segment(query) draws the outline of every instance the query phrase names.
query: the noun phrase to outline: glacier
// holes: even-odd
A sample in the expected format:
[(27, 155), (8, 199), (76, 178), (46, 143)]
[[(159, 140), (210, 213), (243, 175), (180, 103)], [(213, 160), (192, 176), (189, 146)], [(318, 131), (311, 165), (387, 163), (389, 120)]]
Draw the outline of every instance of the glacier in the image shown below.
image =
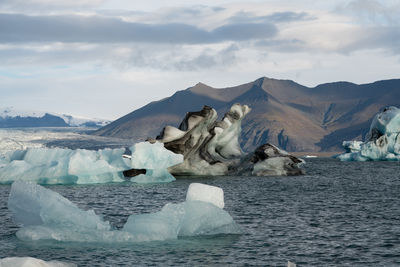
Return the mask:
[(138, 183), (152, 183), (169, 182), (176, 179), (167, 171), (168, 167), (183, 161), (182, 155), (178, 155), (166, 149), (160, 144), (151, 144), (147, 142), (138, 143), (131, 147), (132, 154), (131, 159), (124, 158), (125, 148), (113, 149), (105, 149), (96, 151), (80, 149), (73, 150), (60, 148), (35, 148), (23, 150), (10, 151), (0, 156), (0, 183), (12, 183), (13, 181), (22, 180), (36, 182), (42, 184), (83, 184), (124, 182), (127, 181), (122, 172), (128, 169), (138, 167), (149, 168), (145, 175), (140, 175), (131, 179), (131, 182)]
[[(96, 118), (88, 118), (80, 116), (73, 116), (69, 115), (50, 112), (38, 111), (31, 110), (17, 109), (11, 106), (12, 107), (0, 107), (0, 127), (8, 128), (13, 127), (34, 127), (51, 126), (84, 127), (96, 127), (94, 128), (103, 127), (111, 122), (108, 120)], [(51, 116), (51, 120), (46, 121), (47, 116)], [(36, 122), (28, 122), (33, 119), (34, 121), (36, 118)], [(64, 125), (59, 124), (61, 121)], [(39, 122), (41, 118), (43, 120)]]
[[(53, 240), (63, 242), (100, 242), (105, 243), (128, 242), (160, 241), (174, 239), (183, 236), (190, 236), (224, 234), (240, 234), (240, 229), (228, 212), (215, 205), (213, 200), (208, 201), (210, 192), (220, 192), (221, 188), (199, 184), (189, 185), (186, 201), (179, 203), (168, 203), (158, 212), (147, 214), (134, 214), (129, 216), (127, 221), (121, 230), (115, 229), (109, 222), (104, 220), (92, 210), (82, 210), (73, 203), (59, 194), (34, 183), (22, 181), (17, 181), (12, 184), (8, 202), (8, 207), (12, 214), (14, 222), (23, 227), (17, 231), (16, 236), (22, 241)], [(221, 203), (221, 194), (217, 193), (216, 199)], [(196, 196), (196, 199), (203, 199), (203, 201), (195, 200), (188, 196)]]
[(394, 106), (390, 106), (383, 109), (380, 113), (376, 114), (372, 121), (369, 132), (367, 134), (364, 142), (358, 141), (344, 141), (343, 146), (347, 152), (336, 156), (342, 161), (396, 161), (400, 160), (400, 109)]

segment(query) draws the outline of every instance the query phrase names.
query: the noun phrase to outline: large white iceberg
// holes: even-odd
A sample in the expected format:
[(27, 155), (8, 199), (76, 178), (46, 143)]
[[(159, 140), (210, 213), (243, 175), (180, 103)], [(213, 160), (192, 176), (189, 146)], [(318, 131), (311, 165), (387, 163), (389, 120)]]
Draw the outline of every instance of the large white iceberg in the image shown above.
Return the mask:
[(374, 160), (372, 161), (385, 160), (400, 160), (400, 109), (392, 106), (386, 108), (375, 116), (372, 122), (368, 133), (364, 142), (356, 141), (347, 141), (343, 142), (343, 145), (346, 150), (346, 153), (339, 155), (338, 158), (343, 161), (367, 161)]
[(141, 183), (168, 182), (176, 179), (167, 171), (168, 167), (183, 161), (182, 155), (178, 155), (166, 149), (161, 144), (139, 143), (132, 147), (132, 159), (123, 158), (125, 148), (113, 149), (106, 149), (95, 151), (80, 149), (75, 150), (56, 148), (42, 148), (12, 151), (0, 156), (0, 183), (10, 183), (18, 180), (33, 181), (42, 184), (84, 184), (99, 183), (122, 182), (126, 181), (123, 176), (122, 171), (133, 168), (149, 168), (146, 174), (133, 178), (131, 182)]
[[(176, 239), (180, 236), (187, 236), (223, 234), (240, 234), (239, 228), (230, 215), (224, 210), (210, 202), (194, 200), (189, 200), (176, 204), (168, 203), (159, 212), (148, 214), (131, 215), (122, 230), (117, 230), (99, 216), (95, 214), (93, 210), (85, 211), (57, 193), (33, 183), (18, 181), (12, 184), (7, 207), (12, 211), (14, 221), (22, 226), (16, 234), (19, 239), (27, 241), (44, 240), (70, 241), (77, 242), (138, 242), (159, 240)], [(205, 186), (202, 191), (198, 191), (194, 194), (209, 194)], [(205, 200), (210, 198), (205, 196)]]

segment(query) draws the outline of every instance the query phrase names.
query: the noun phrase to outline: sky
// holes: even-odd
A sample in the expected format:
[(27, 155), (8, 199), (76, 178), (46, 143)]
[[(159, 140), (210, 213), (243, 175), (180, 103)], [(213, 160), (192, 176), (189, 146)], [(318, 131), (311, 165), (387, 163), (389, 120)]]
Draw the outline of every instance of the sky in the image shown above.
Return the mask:
[(400, 78), (400, 0), (266, 0), (262, 1), (200, 0), (145, 0), (0, 0), (0, 107), (12, 107), (16, 109), (37, 110), (113, 120), (149, 103), (170, 96), (176, 91), (185, 89), (201, 82), (216, 88), (220, 88), (242, 84), (264, 77), (293, 80), (301, 84), (312, 87), (322, 83), (338, 81), (348, 81), (360, 84), (386, 79)]

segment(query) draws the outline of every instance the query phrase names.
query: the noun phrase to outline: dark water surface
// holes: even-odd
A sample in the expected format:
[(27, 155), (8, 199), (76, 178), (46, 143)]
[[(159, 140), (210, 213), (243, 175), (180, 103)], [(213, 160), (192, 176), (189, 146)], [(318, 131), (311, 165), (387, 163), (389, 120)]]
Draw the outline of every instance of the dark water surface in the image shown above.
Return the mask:
[(101, 214), (114, 225), (121, 228), (129, 215), (136, 213), (146, 213), (158, 211), (168, 202), (184, 202), (187, 187), (192, 182), (199, 182), (218, 186), (224, 189), (226, 209), (242, 229), (243, 235), (224, 235), (209, 237), (185, 238), (172, 241), (111, 245), (86, 243), (30, 242), (19, 241), (14, 234), (18, 228), (12, 221), (7, 206), (7, 202), (10, 186), (4, 185), (0, 186), (0, 258), (15, 256), (29, 256), (47, 260), (57, 260), (76, 263), (80, 266), (249, 266), (286, 266), (288, 259), (300, 266), (400, 266), (400, 162), (340, 162), (334, 159), (315, 158), (307, 160), (307, 175), (295, 177), (226, 177), (181, 179), (168, 184), (154, 185), (113, 184), (109, 185), (63, 186), (50, 186), (51, 189), (58, 192), (82, 208), (95, 210), (97, 214)]

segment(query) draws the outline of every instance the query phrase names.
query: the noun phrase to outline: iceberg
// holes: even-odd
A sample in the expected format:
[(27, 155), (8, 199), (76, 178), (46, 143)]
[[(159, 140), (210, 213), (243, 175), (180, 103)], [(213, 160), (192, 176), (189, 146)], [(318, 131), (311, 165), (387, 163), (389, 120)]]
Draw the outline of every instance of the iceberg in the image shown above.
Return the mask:
[(31, 257), (9, 257), (1, 259), (0, 260), (0, 266), (3, 267), (76, 267), (77, 265), (72, 263), (68, 263), (59, 261), (46, 261), (39, 259)]
[(125, 148), (109, 149), (104, 149), (96, 151), (81, 149), (47, 148), (31, 148), (24, 150), (10, 151), (0, 155), (0, 183), (11, 183), (18, 180), (32, 181), (41, 184), (84, 184), (125, 182), (128, 178), (133, 183), (162, 183), (174, 181), (176, 176), (191, 175), (239, 175), (244, 176), (293, 175), (304, 174), (303, 160), (293, 156), (271, 144), (265, 144), (257, 148), (254, 152), (247, 154), (242, 151), (239, 142), (242, 119), (252, 110), (246, 105), (234, 104), (224, 116), (221, 121), (217, 121), (217, 113), (213, 108), (206, 106), (199, 112), (189, 112), (184, 119), (179, 127), (166, 126), (157, 138), (136, 144), (130, 147), (131, 155), (124, 155)]
[(344, 141), (343, 146), (347, 152), (336, 156), (342, 161), (382, 161), (386, 160), (391, 161), (396, 161), (400, 160), (400, 109), (393, 106), (385, 108), (373, 118), (369, 131), (367, 134), (364, 142), (358, 141)]
[(155, 140), (149, 140), (152, 142), (160, 142), (164, 144), (165, 148), (175, 153), (183, 155), (183, 162), (172, 166), (167, 169), (173, 176), (192, 175), (250, 175), (257, 176), (280, 175), (297, 175), (304, 174), (302, 167), (304, 161), (291, 155), (271, 144), (265, 144), (259, 147), (253, 152), (249, 154), (245, 154), (242, 150), (239, 143), (239, 138), (241, 131), (241, 123), (243, 119), (251, 110), (247, 105), (234, 104), (224, 116), (221, 121), (217, 121), (218, 116), (216, 111), (212, 108), (208, 106), (204, 106), (202, 110), (197, 112), (188, 112), (178, 128), (170, 126), (166, 126)]
[(41, 148), (22, 150), (18, 150), (6, 153), (0, 157), (0, 183), (12, 183), (13, 181), (22, 180), (36, 182), (42, 184), (82, 184), (105, 183), (126, 182), (123, 171), (136, 167), (147, 168), (145, 175), (139, 175), (131, 179), (132, 182), (139, 183), (150, 183), (169, 182), (176, 179), (166, 170), (169, 166), (183, 162), (183, 156), (175, 154), (164, 148), (162, 144), (151, 144), (147, 142), (135, 144), (131, 149), (132, 153), (131, 160), (124, 157), (125, 148), (111, 149), (105, 149), (96, 151), (80, 149), (75, 150), (58, 148)]
[[(134, 214), (130, 216), (121, 230), (117, 230), (100, 216), (92, 210), (84, 211), (67, 199), (57, 193), (36, 184), (23, 181), (16, 181), (12, 185), (8, 201), (8, 208), (12, 213), (14, 221), (23, 227), (17, 231), (16, 236), (22, 241), (53, 240), (63, 242), (105, 242), (103, 243), (157, 241), (176, 239), (181, 236), (213, 235), (218, 234), (240, 234), (240, 229), (228, 212), (214, 204), (216, 199), (221, 203), (221, 188), (196, 185), (189, 187), (186, 201), (181, 203), (168, 203), (160, 211), (149, 214)], [(217, 192), (218, 196), (214, 198), (209, 196), (213, 192)], [(191, 200), (193, 195), (202, 200)], [(206, 195), (201, 198), (201, 194)]]
[(167, 169), (169, 167), (183, 162), (183, 155), (174, 153), (169, 150), (165, 149), (163, 144), (157, 143), (142, 142), (136, 144), (130, 148), (132, 152), (131, 163), (131, 167), (135, 169), (146, 169), (146, 174), (140, 174), (130, 179), (132, 182), (141, 183), (151, 183), (170, 182), (175, 180), (175, 177), (170, 174)]
[(0, 158), (0, 183), (10, 183), (17, 180), (33, 181), (43, 184), (85, 184), (98, 183), (121, 182), (125, 181), (119, 172), (128, 168), (129, 164), (122, 156), (125, 149), (106, 149), (97, 151), (93, 151), (80, 149), (75, 150), (56, 148), (40, 148), (14, 151), (6, 154)]

